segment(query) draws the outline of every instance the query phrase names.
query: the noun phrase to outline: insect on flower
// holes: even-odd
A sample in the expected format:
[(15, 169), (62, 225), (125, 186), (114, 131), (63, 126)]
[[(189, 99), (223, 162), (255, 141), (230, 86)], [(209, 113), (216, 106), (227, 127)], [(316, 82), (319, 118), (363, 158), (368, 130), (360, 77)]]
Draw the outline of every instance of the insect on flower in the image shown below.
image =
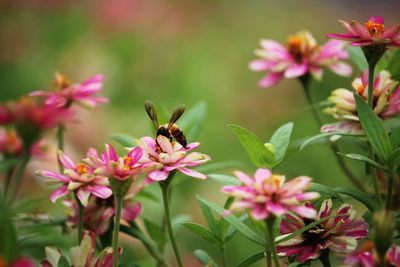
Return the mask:
[(157, 130), (156, 134), (157, 136), (161, 135), (166, 137), (172, 142), (173, 138), (180, 144), (185, 148), (187, 148), (187, 141), (185, 136), (181, 129), (180, 129), (176, 123), (177, 120), (181, 117), (185, 110), (185, 107), (182, 105), (177, 107), (174, 111), (168, 123), (164, 125), (159, 125), (155, 107), (151, 101), (145, 101), (145, 109), (151, 120), (156, 130)]

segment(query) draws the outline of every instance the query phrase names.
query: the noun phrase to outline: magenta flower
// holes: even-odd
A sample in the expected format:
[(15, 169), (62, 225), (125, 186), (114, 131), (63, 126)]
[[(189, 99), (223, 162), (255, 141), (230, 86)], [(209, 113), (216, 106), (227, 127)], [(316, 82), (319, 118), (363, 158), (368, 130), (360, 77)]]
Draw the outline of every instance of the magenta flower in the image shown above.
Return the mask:
[(356, 211), (348, 204), (344, 204), (339, 207), (336, 212), (332, 211), (332, 201), (328, 199), (323, 201), (318, 215), (313, 219), (300, 217), (290, 214), (283, 219), (280, 226), (280, 232), (282, 235), (276, 238), (276, 241), (304, 227), (309, 224), (324, 218), (335, 214), (340, 216), (326, 220), (312, 229), (308, 230), (297, 236), (287, 241), (281, 242), (277, 247), (278, 256), (295, 256), (297, 261), (304, 263), (309, 260), (317, 259), (324, 250), (328, 249), (333, 252), (340, 254), (346, 254), (352, 252), (357, 246), (357, 240), (368, 236), (368, 224), (361, 218), (356, 218)]
[(22, 152), (23, 148), (23, 145), (21, 140), (18, 136), (15, 130), (7, 130), (4, 128), (0, 128), (0, 154), (5, 155), (11, 155), (13, 156), (18, 155)]
[(95, 95), (102, 89), (104, 77), (101, 73), (93, 76), (85, 81), (81, 83), (76, 84), (72, 84), (65, 76), (57, 73), (55, 79), (53, 83), (53, 87), (54, 87), (52, 91), (35, 91), (30, 94), (32, 96), (41, 96), (45, 97), (45, 105), (60, 108), (69, 107), (72, 103), (76, 103), (84, 107), (94, 108), (100, 103), (108, 103), (108, 98)]
[(148, 173), (148, 178), (153, 181), (162, 181), (167, 179), (170, 172), (178, 171), (188, 176), (206, 180), (207, 176), (201, 173), (188, 168), (200, 165), (209, 161), (211, 159), (208, 155), (197, 152), (188, 153), (199, 146), (201, 143), (190, 143), (185, 148), (177, 142), (171, 141), (166, 137), (159, 135), (156, 140), (150, 137), (144, 137), (136, 141), (139, 146), (144, 152), (142, 161), (147, 162), (154, 162), (160, 164), (161, 168)]
[(83, 206), (87, 206), (90, 195), (91, 194), (103, 199), (109, 198), (112, 194), (112, 192), (109, 186), (109, 182), (107, 177), (102, 175), (96, 174), (94, 169), (90, 166), (80, 162), (80, 163), (75, 164), (67, 155), (60, 151), (59, 154), (59, 160), (65, 169), (63, 174), (51, 171), (41, 171), (36, 173), (43, 177), (48, 178), (57, 183), (63, 184), (51, 194), (50, 199), (53, 203), (59, 198), (68, 194), (72, 191), (76, 192), (78, 198)]
[[(327, 100), (334, 105), (325, 109), (324, 108), (324, 113), (329, 114), (341, 121), (336, 123), (324, 125), (321, 129), (322, 132), (346, 132), (358, 134), (363, 132), (358, 118), (356, 105), (353, 93), (356, 92), (367, 101), (368, 95), (368, 74), (366, 70), (362, 76), (355, 79), (352, 84), (353, 91), (343, 88), (335, 89)], [(377, 115), (383, 119), (392, 118), (400, 113), (400, 87), (397, 81), (394, 81), (388, 71), (381, 71), (375, 79), (374, 81), (373, 94), (373, 110)]]
[[(374, 248), (374, 243), (370, 240), (363, 243), (355, 250), (346, 257), (343, 262), (343, 266), (360, 267), (369, 267), (380, 266), (380, 262), (379, 257)], [(386, 253), (385, 260), (385, 266), (400, 266), (400, 246), (392, 245)]]
[(94, 173), (96, 174), (115, 178), (119, 180), (124, 181), (132, 177), (140, 175), (152, 170), (162, 167), (158, 164), (153, 162), (138, 162), (142, 158), (143, 152), (140, 146), (130, 150), (126, 156), (119, 157), (116, 152), (112, 145), (106, 143), (105, 147), (105, 151), (99, 156), (96, 150), (92, 149), (89, 152), (86, 159), (82, 160), (94, 169), (95, 169)]
[(332, 38), (343, 40), (351, 41), (353, 46), (385, 45), (388, 45), (400, 47), (400, 24), (395, 25), (385, 29), (384, 20), (381, 16), (375, 16), (370, 18), (363, 24), (362, 24), (355, 20), (348, 22), (341, 20), (338, 22), (349, 32), (344, 34), (328, 34), (327, 37)]
[(342, 60), (348, 59), (348, 54), (344, 47), (344, 43), (339, 41), (332, 40), (325, 43), (322, 47), (318, 46), (312, 35), (306, 31), (301, 31), (294, 35), (289, 37), (286, 46), (284, 46), (273, 40), (260, 40), (261, 49), (256, 50), (255, 54), (261, 58), (251, 61), (249, 66), (251, 70), (259, 72), (266, 72), (266, 74), (258, 83), (259, 87), (264, 88), (270, 87), (278, 83), (284, 78), (298, 78), (308, 74), (312, 75), (317, 79), (321, 79), (323, 74), (323, 67), (326, 67), (335, 73), (342, 76), (349, 76), (352, 72), (351, 66), (341, 61)]
[(258, 220), (264, 220), (268, 218), (272, 215), (279, 216), (292, 212), (299, 214), (305, 217), (312, 218), (316, 216), (316, 212), (314, 208), (306, 207), (302, 202), (318, 198), (320, 193), (314, 192), (304, 192), (310, 184), (311, 177), (301, 176), (285, 183), (285, 176), (272, 174), (271, 170), (265, 169), (258, 169), (253, 178), (240, 171), (233, 172), (243, 184), (239, 186), (234, 185), (224, 186), (222, 192), (234, 197), (239, 198), (231, 207), (231, 209), (240, 209), (245, 208), (250, 209), (252, 216)]

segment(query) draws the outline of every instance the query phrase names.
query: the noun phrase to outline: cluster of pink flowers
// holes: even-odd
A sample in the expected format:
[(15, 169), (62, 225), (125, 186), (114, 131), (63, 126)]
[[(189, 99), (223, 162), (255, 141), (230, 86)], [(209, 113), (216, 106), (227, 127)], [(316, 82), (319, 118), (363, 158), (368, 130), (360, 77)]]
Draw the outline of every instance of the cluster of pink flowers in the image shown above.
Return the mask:
[[(364, 71), (363, 75), (355, 79), (352, 84), (353, 91), (343, 88), (335, 89), (327, 100), (333, 104), (333, 106), (327, 108), (323, 111), (341, 121), (336, 123), (324, 125), (321, 129), (322, 132), (339, 132), (362, 133), (361, 125), (360, 125), (355, 101), (353, 93), (356, 93), (367, 100), (368, 96), (368, 72)], [(378, 74), (374, 81), (373, 92), (373, 110), (377, 115), (383, 119), (388, 119), (397, 116), (400, 111), (400, 88), (397, 81), (393, 80), (389, 72), (384, 70)]]
[(304, 192), (310, 185), (311, 178), (304, 176), (298, 177), (285, 183), (285, 177), (280, 175), (276, 175), (267, 169), (258, 169), (253, 178), (244, 173), (236, 170), (234, 173), (243, 184), (238, 186), (234, 185), (226, 186), (222, 188), (222, 192), (240, 199), (232, 205), (231, 209), (240, 209), (245, 208), (250, 210), (253, 217), (258, 220), (264, 220), (272, 216), (281, 216), (293, 212), (297, 213), (304, 217), (311, 218), (315, 217), (316, 213), (314, 208), (306, 206), (303, 202), (312, 200), (319, 197), (319, 193), (315, 192)]
[(260, 40), (261, 49), (256, 50), (256, 55), (260, 58), (250, 62), (250, 70), (267, 73), (258, 83), (259, 87), (264, 88), (270, 87), (276, 84), (284, 78), (298, 78), (310, 74), (317, 79), (321, 79), (323, 72), (323, 67), (327, 67), (338, 75), (347, 76), (351, 75), (353, 69), (346, 63), (342, 62), (342, 60), (348, 59), (348, 53), (345, 51), (343, 42), (332, 40), (322, 46), (318, 46), (316, 41), (310, 33), (306, 31), (301, 31), (294, 35), (289, 36), (286, 47), (273, 40)]

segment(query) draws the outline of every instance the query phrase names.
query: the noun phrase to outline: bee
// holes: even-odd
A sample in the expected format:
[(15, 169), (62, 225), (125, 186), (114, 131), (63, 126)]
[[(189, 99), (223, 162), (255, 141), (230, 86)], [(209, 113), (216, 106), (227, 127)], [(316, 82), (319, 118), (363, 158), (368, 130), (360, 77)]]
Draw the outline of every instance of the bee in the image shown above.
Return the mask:
[(164, 125), (159, 125), (157, 116), (155, 106), (151, 101), (145, 101), (145, 109), (153, 124), (156, 130), (157, 130), (156, 134), (157, 136), (161, 135), (167, 137), (171, 142), (174, 139), (186, 149), (187, 141), (185, 136), (181, 129), (175, 124), (177, 120), (181, 117), (185, 110), (185, 108), (183, 105), (179, 106), (174, 110), (168, 123)]

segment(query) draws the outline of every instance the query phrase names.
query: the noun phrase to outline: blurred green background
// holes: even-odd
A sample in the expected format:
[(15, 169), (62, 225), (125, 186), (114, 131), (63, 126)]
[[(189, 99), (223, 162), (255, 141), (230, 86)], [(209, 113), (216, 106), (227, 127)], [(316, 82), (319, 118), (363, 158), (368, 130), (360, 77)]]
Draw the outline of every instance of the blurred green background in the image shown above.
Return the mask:
[[(215, 162), (231, 160), (243, 162), (242, 169), (253, 172), (254, 168), (231, 131), (226, 125), (230, 123), (236, 123), (251, 130), (267, 141), (275, 129), (284, 123), (292, 120), (295, 124), (293, 141), (318, 133), (318, 128), (314, 121), (299, 83), (294, 80), (282, 82), (273, 88), (259, 89), (256, 84), (263, 74), (250, 72), (248, 62), (254, 58), (253, 51), (261, 38), (275, 39), (283, 43), (287, 36), (303, 29), (310, 30), (319, 43), (326, 42), (325, 33), (343, 31), (336, 19), (356, 19), (363, 21), (373, 15), (383, 15), (388, 26), (398, 22), (399, 1), (344, 1), (315, 1), (309, 0), (295, 1), (227, 0), (223, 1), (199, 0), (136, 0), (60, 1), (50, 0), (0, 1), (0, 59), (1, 101), (14, 99), (33, 90), (48, 88), (55, 71), (65, 73), (74, 81), (80, 81), (96, 73), (103, 73), (106, 77), (103, 94), (111, 98), (111, 103), (93, 111), (80, 111), (80, 122), (68, 128), (67, 152), (81, 156), (89, 146), (101, 147), (104, 142), (112, 142), (109, 137), (112, 133), (123, 132), (139, 138), (153, 133), (143, 107), (144, 100), (148, 99), (170, 112), (176, 105), (184, 103), (188, 108), (203, 100), (207, 106), (207, 117), (199, 139), (202, 144), (199, 150), (209, 154)], [(348, 184), (327, 146), (314, 146), (299, 152), (297, 148), (292, 151), (291, 156), (277, 169), (289, 178), (300, 175), (308, 175), (318, 182), (333, 186)], [(178, 186), (174, 197), (173, 212), (190, 213), (195, 221), (203, 223), (195, 196), (199, 194), (221, 204), (224, 198), (219, 194), (220, 184), (210, 180), (201, 183), (191, 178)], [(317, 101), (323, 101), (335, 87), (349, 88), (351, 79), (344, 79), (326, 71), (323, 82), (313, 82), (312, 97)], [(187, 255), (187, 262), (194, 261), (191, 252), (199, 246), (215, 255), (216, 248), (207, 247), (205, 243), (186, 230), (182, 230), (177, 238), (182, 241), (181, 246)], [(243, 246), (239, 234), (228, 248), (230, 266), (256, 251), (246, 240)], [(150, 203), (145, 209), (144, 216), (161, 217), (160, 207)], [(138, 258), (143, 257), (136, 244), (129, 251)], [(351, 168), (357, 173), (362, 173), (362, 165), (350, 163)], [(37, 182), (35, 194), (43, 194), (41, 182)], [(344, 151), (351, 148), (344, 146)]]

